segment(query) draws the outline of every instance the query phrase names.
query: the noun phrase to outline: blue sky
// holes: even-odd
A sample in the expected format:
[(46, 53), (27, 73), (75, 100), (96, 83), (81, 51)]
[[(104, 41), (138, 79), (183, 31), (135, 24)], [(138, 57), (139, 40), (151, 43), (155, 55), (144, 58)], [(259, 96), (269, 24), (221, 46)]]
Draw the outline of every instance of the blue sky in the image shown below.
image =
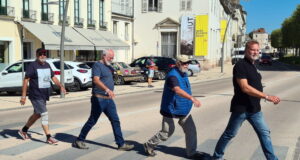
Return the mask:
[(245, 8), (244, 9), (247, 13), (247, 33), (259, 28), (265, 28), (266, 32), (270, 33), (274, 30), (280, 28), (282, 23), (286, 18), (290, 17), (295, 10), (298, 4), (299, 5), (300, 4), (300, 0), (240, 0), (241, 5)]

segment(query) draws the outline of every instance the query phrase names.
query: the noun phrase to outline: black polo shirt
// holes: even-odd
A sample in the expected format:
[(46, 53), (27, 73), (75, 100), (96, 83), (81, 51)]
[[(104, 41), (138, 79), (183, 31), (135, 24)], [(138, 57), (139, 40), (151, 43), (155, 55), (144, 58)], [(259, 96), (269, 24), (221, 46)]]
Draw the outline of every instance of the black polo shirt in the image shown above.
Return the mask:
[(230, 111), (233, 112), (238, 112), (242, 113), (244, 112), (255, 113), (261, 111), (260, 98), (254, 97), (247, 94), (242, 91), (236, 80), (237, 79), (247, 79), (249, 85), (258, 90), (262, 92), (263, 90), (261, 79), (262, 79), (261, 75), (255, 65), (250, 62), (247, 58), (245, 58), (236, 63), (233, 69), (233, 77), (234, 95), (231, 102), (231, 106)]

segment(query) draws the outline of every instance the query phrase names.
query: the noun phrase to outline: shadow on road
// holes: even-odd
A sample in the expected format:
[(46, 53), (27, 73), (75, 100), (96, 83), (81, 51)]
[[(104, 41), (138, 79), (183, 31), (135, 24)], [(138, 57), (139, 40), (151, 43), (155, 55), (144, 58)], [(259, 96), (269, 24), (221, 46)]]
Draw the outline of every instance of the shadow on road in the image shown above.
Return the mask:
[[(60, 141), (63, 142), (72, 144), (76, 139), (77, 138), (76, 136), (65, 133), (56, 133), (55, 138)], [(115, 147), (105, 144), (92, 141), (88, 140), (85, 140), (86, 143), (96, 145), (103, 147), (109, 148), (112, 149), (116, 149)]]
[(17, 139), (23, 139), (19, 136), (18, 131), (19, 130), (13, 129), (3, 129), (0, 133), (0, 137), (4, 138), (8, 138), (15, 137)]

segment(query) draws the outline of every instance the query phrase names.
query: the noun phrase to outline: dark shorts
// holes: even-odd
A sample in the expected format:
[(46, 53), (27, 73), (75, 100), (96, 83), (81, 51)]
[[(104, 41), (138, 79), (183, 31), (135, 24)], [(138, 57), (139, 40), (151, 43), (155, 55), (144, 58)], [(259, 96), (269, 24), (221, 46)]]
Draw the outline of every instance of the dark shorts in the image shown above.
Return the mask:
[(46, 104), (46, 100), (39, 99), (37, 100), (31, 100), (32, 106), (33, 104), (34, 112), (35, 113), (40, 114), (46, 112), (47, 112)]

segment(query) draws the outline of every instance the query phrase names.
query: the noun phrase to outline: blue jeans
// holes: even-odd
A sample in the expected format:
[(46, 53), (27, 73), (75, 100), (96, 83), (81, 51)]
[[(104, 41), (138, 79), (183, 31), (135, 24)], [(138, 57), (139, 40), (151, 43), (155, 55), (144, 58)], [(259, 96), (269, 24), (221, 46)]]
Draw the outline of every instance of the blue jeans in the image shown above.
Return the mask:
[(88, 133), (98, 120), (103, 111), (110, 121), (113, 129), (113, 133), (115, 138), (116, 143), (119, 147), (123, 145), (124, 143), (124, 141), (120, 125), (120, 121), (117, 113), (116, 106), (113, 100), (111, 99), (98, 98), (93, 96), (91, 98), (91, 112), (88, 120), (83, 127), (80, 134), (78, 138), (78, 140), (85, 140)]
[(278, 160), (278, 159), (274, 153), (270, 136), (270, 131), (267, 126), (264, 120), (264, 118), (262, 112), (253, 113), (249, 113), (245, 112), (247, 113), (232, 113), (227, 126), (224, 132), (217, 143), (214, 153), (213, 158), (216, 159), (222, 159), (226, 147), (229, 142), (237, 133), (240, 127), (245, 120), (248, 120), (254, 129), (259, 139), (265, 156), (267, 160)]

